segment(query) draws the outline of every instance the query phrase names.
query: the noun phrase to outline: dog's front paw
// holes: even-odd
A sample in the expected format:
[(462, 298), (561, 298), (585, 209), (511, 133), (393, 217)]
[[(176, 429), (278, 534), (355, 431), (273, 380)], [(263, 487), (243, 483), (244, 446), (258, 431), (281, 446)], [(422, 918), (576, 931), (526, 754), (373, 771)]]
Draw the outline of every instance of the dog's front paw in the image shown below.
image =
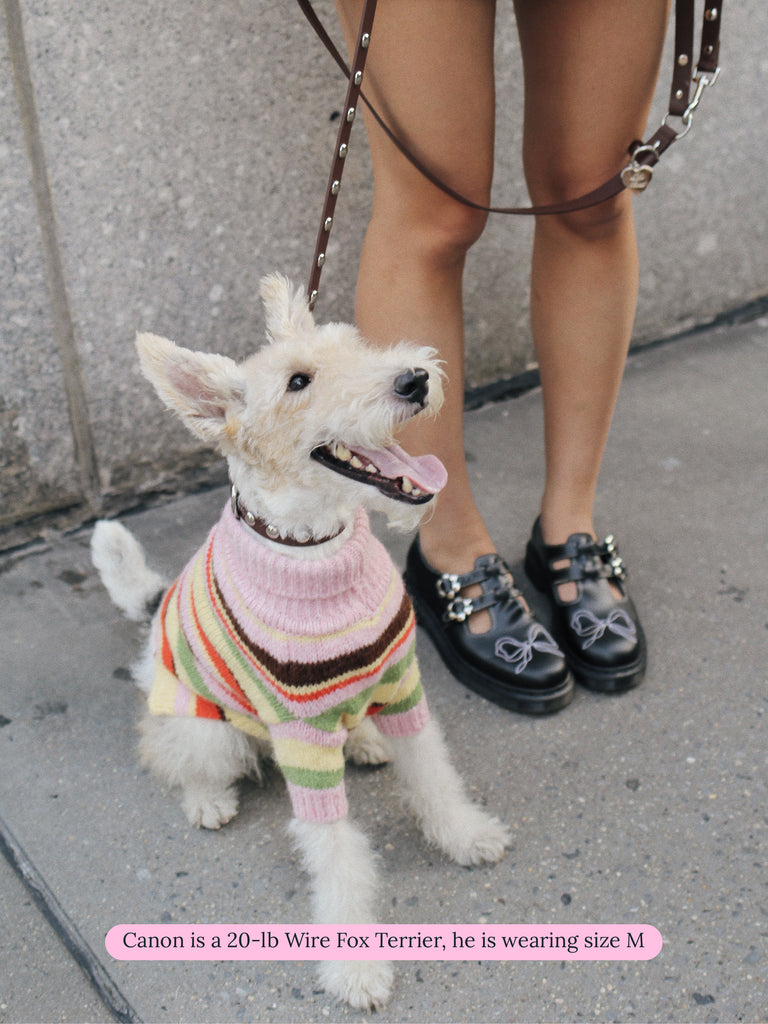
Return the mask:
[(394, 973), (392, 965), (389, 961), (362, 961), (326, 961), (321, 964), (319, 970), (319, 979), (326, 991), (357, 1010), (379, 1010), (388, 1002), (392, 989)]
[(466, 859), (457, 859), (461, 863), (466, 864), (495, 863), (503, 857), (512, 840), (509, 828), (495, 817), (490, 818), (482, 814), (483, 820), (472, 834), (467, 837), (467, 842), (465, 851)]
[(361, 765), (378, 765), (387, 763), (390, 759), (391, 753), (386, 741), (371, 720), (365, 719), (350, 732), (344, 747), (345, 758), (354, 764)]
[(511, 841), (509, 829), (495, 817), (491, 817), (470, 804), (450, 822), (444, 822), (442, 826), (437, 828), (433, 839), (451, 859), (464, 866), (473, 866), (485, 863), (495, 863), (502, 858)]
[(185, 788), (183, 792), (182, 805), (184, 812), (190, 823), (196, 827), (201, 827), (207, 829), (218, 829), (236, 816), (239, 805), (237, 788), (233, 785), (224, 789), (208, 790), (200, 788)]

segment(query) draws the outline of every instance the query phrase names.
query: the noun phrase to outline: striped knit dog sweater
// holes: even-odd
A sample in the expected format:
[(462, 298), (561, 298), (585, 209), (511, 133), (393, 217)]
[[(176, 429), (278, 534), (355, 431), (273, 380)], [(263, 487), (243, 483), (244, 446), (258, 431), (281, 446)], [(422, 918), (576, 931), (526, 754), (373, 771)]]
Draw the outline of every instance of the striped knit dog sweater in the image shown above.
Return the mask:
[(350, 539), (329, 559), (302, 561), (273, 552), (236, 518), (228, 505), (205, 542), (167, 593), (154, 625), (155, 677), (149, 700), (150, 711), (157, 715), (190, 716), (226, 720), (251, 735), (272, 740), (275, 757), (285, 777), (296, 818), (330, 822), (346, 815), (343, 745), (349, 731), (367, 715), (376, 714), (379, 731), (392, 736), (414, 735), (429, 718), (415, 655), (415, 619), (402, 580), (384, 547), (371, 532), (366, 511), (359, 510)]

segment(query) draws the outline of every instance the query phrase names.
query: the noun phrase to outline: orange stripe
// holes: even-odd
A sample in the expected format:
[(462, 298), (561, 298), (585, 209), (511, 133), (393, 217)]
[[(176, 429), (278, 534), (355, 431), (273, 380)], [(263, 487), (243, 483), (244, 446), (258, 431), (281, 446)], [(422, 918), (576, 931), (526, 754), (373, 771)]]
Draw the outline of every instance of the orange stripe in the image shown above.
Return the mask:
[(200, 696), (196, 694), (194, 717), (219, 720), (225, 720), (225, 714), (222, 708)]
[[(189, 589), (189, 595), (190, 607), (198, 635), (202, 641), (208, 656), (222, 681), (230, 687), (229, 697), (235, 702), (240, 704), (243, 711), (250, 714), (254, 710), (252, 705), (242, 690), (234, 676), (223, 659), (219, 654), (201, 625), (194, 600), (194, 588), (191, 582)], [(210, 553), (210, 546), (206, 558), (206, 565), (208, 565)]]

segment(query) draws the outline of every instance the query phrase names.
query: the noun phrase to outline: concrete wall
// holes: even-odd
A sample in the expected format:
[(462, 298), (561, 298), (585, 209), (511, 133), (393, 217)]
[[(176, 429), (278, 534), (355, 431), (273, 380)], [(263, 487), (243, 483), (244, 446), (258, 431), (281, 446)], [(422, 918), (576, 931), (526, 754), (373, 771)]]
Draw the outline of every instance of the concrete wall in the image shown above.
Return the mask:
[[(345, 83), (293, 3), (240, 0), (76, 4), (68, 0), (3, 0), (0, 61), (0, 545), (20, 544), (50, 527), (85, 520), (99, 509), (126, 506), (138, 494), (182, 487), (217, 476), (218, 466), (163, 410), (138, 374), (132, 341), (136, 328), (164, 333), (194, 348), (211, 348), (242, 358), (259, 342), (263, 325), (256, 289), (261, 274), (277, 268), (305, 282)], [(642, 256), (642, 286), (635, 341), (658, 339), (768, 293), (768, 200), (765, 189), (768, 10), (760, 0), (746, 0), (725, 10), (723, 77), (707, 94), (692, 133), (666, 156), (648, 193), (636, 200)], [(530, 222), (497, 216), (472, 254), (467, 275), (468, 382), (474, 386), (518, 373), (532, 358), (527, 321)], [(355, 270), (370, 198), (370, 169), (363, 132), (356, 127), (317, 312), (321, 318), (352, 318)], [(525, 201), (520, 164), (521, 73), (511, 3), (501, 2), (498, 17), (499, 136), (496, 201)], [(666, 56), (652, 128), (663, 113), (671, 62)], [(338, 36), (330, 0), (318, 0), (317, 8)]]

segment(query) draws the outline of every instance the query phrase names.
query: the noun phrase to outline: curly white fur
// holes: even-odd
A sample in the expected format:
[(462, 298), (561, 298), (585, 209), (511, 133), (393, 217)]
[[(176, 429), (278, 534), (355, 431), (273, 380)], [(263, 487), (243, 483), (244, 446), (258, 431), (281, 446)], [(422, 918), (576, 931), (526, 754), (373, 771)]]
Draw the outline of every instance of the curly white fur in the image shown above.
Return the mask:
[[(241, 365), (223, 356), (190, 351), (154, 335), (142, 334), (136, 339), (143, 369), (162, 399), (200, 437), (226, 455), (232, 477), (246, 507), (287, 534), (324, 537), (341, 530), (336, 540), (309, 548), (279, 547), (286, 558), (325, 557), (344, 543), (358, 506), (384, 511), (396, 526), (412, 528), (430, 507), (393, 500), (373, 487), (338, 474), (309, 457), (318, 445), (338, 442), (370, 449), (391, 445), (396, 428), (419, 410), (392, 386), (404, 368), (424, 367), (429, 375), (428, 412), (436, 412), (442, 400), (441, 373), (432, 350), (403, 343), (388, 350), (371, 349), (350, 324), (316, 326), (303, 296), (275, 274), (262, 282), (269, 343)], [(436, 726), (431, 722), (418, 736), (385, 740), (368, 719), (349, 736), (344, 752), (354, 762), (380, 764), (391, 758), (408, 806), (418, 819), (427, 839), (462, 865), (500, 860), (509, 841), (508, 829), (469, 801)], [(238, 813), (237, 779), (258, 773), (259, 745), (224, 721), (149, 717), (142, 726), (141, 756), (168, 784), (181, 788), (183, 809), (192, 824), (217, 829)], [(315, 920), (324, 923), (367, 923), (375, 920), (376, 888), (375, 860), (367, 839), (354, 824), (346, 819), (327, 823), (294, 820), (289, 828), (310, 878)], [(163, 585), (160, 576), (149, 568), (139, 543), (119, 523), (97, 523), (92, 542), (93, 560), (113, 600), (130, 618), (141, 619)], [(392, 964), (381, 961), (322, 962), (319, 977), (328, 991), (360, 1010), (381, 1008), (390, 996), (393, 978)], [(152, 688), (153, 657), (147, 650), (136, 668), (137, 682), (145, 692)], [(299, 388), (288, 386), (295, 374), (311, 383)]]

